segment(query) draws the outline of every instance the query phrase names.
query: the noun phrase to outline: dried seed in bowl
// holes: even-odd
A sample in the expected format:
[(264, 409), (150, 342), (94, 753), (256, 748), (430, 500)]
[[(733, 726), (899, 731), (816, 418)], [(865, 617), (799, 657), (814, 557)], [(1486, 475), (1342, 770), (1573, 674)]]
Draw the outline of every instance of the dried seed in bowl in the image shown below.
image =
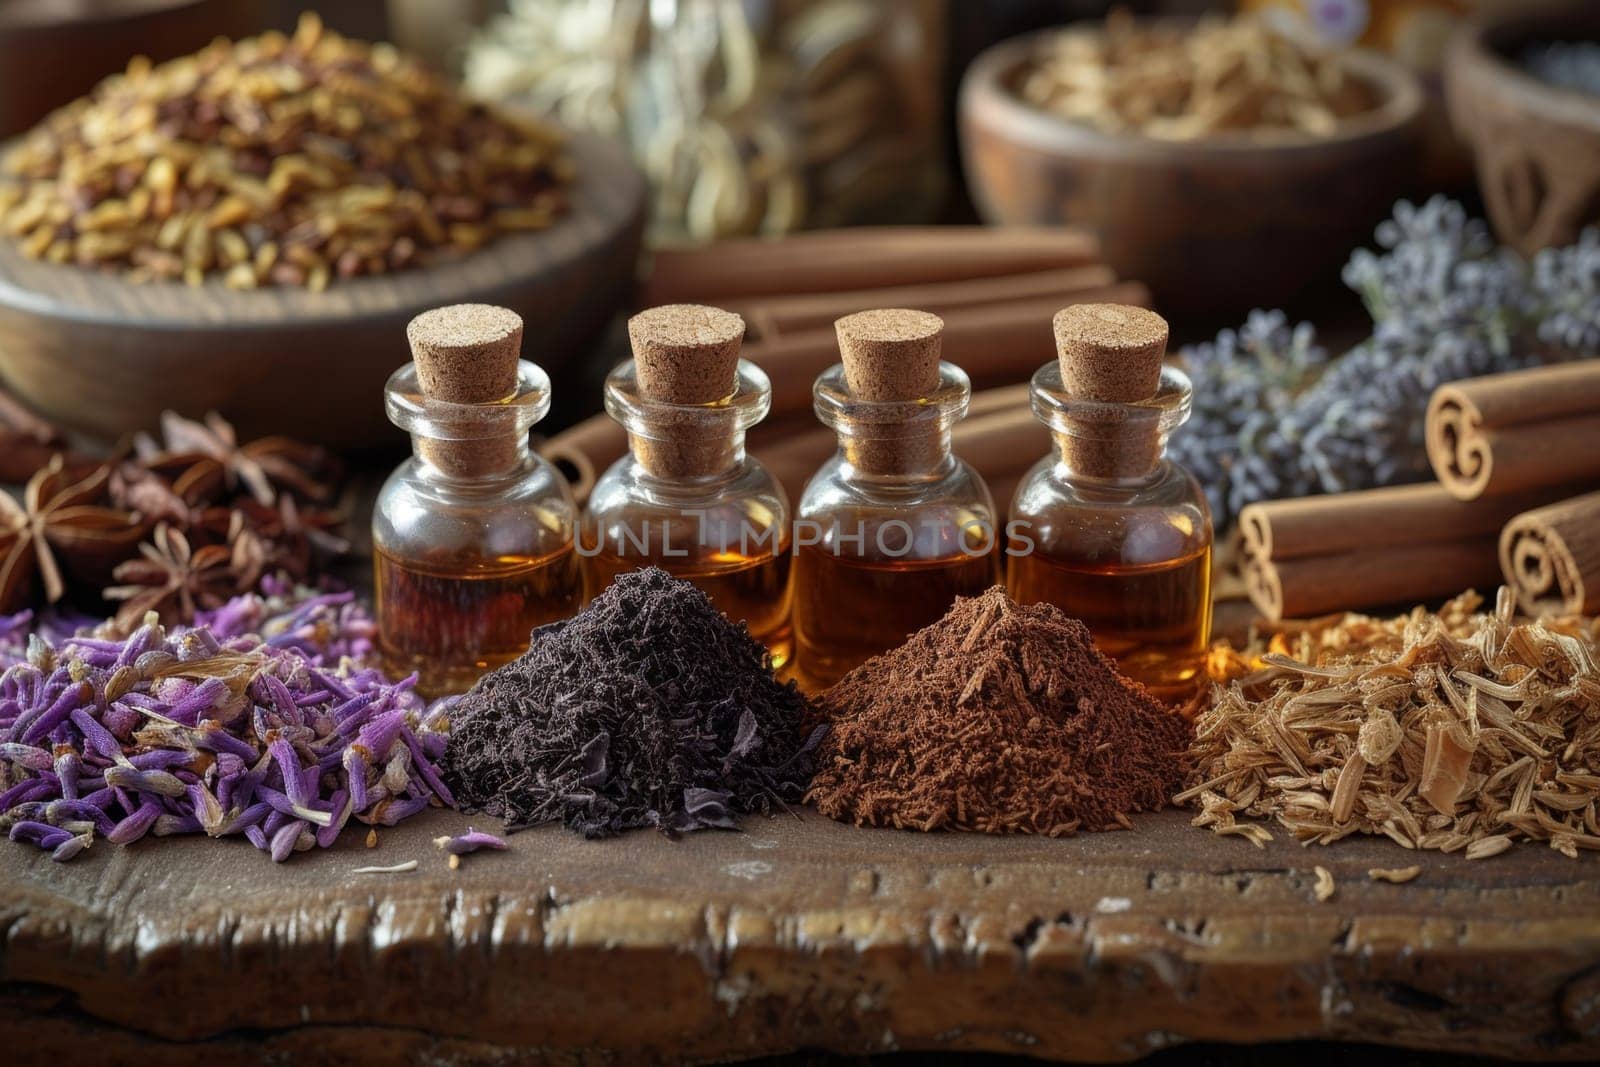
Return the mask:
[[(506, 233), (545, 228), (564, 212), (571, 167), (557, 131), (466, 98), (445, 80), (387, 45), (351, 41), (323, 29), (315, 15), (304, 15), (294, 36), (271, 33), (233, 43), (219, 40), (194, 54), (155, 67), (142, 58), (40, 123), (0, 164), (0, 230), (30, 256), (116, 272), (136, 280), (182, 280), (198, 286), (215, 274), (231, 289), (298, 284), (317, 291), (339, 278), (381, 273), (458, 257)], [(300, 269), (274, 270), (281, 256)], [(405, 255), (389, 255), (404, 242)]]

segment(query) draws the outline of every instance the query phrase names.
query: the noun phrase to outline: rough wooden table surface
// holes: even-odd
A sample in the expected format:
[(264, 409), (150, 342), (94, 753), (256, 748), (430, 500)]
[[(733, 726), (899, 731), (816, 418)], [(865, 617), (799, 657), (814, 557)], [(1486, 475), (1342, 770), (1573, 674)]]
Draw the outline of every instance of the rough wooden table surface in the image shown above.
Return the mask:
[[(99, 1062), (179, 1064), (359, 1056), (484, 1063), (511, 1054), (553, 1062), (645, 1062), (749, 1056), (803, 1047), (843, 1050), (989, 1049), (1062, 1059), (1129, 1059), (1185, 1040), (1258, 1041), (1321, 1037), (1522, 1057), (1590, 1059), (1600, 1055), (1600, 866), (1527, 844), (1489, 863), (1405, 851), (1382, 839), (1311, 851), (1282, 840), (1263, 851), (1190, 828), (1183, 812), (1138, 819), (1139, 831), (1050, 840), (852, 830), (816, 816), (750, 822), (745, 833), (704, 833), (676, 843), (648, 832), (594, 844), (554, 828), (514, 836), (509, 853), (472, 855), (453, 873), (429, 839), (466, 825), (467, 818), (439, 811), (391, 832), (370, 852), (353, 831), (334, 849), (275, 866), (246, 845), (171, 838), (120, 849), (105, 843), (63, 866), (28, 848), (0, 845), (0, 1044), (30, 1062), (81, 1062), (89, 1040)], [(1424, 873), (1406, 886), (1372, 882), (1367, 869), (1417, 864)], [(415, 874), (354, 875), (354, 867), (419, 860)], [(1337, 894), (1316, 902), (1314, 865), (1334, 873)]]

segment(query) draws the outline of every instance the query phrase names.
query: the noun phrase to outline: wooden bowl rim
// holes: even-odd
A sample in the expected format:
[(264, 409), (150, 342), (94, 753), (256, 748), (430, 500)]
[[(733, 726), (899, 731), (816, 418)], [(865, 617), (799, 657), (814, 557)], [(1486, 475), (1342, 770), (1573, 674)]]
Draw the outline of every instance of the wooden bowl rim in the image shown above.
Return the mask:
[[(228, 290), (216, 276), (197, 289), (179, 281), (132, 283), (115, 274), (35, 260), (23, 255), (12, 238), (0, 236), (0, 306), (43, 318), (148, 330), (226, 327), (230, 330), (279, 330), (356, 323), (435, 306), (472, 301), (534, 269), (562, 268), (625, 231), (645, 210), (645, 181), (622, 142), (590, 132), (567, 131), (567, 142), (577, 170), (569, 212), (546, 230), (506, 235), (457, 260), (387, 274), (336, 281), (320, 294), (301, 287), (274, 286), (253, 290)], [(606, 174), (605, 182), (584, 180), (592, 174)]]
[[(1419, 123), (1424, 110), (1424, 94), (1418, 77), (1396, 61), (1366, 49), (1349, 49), (1340, 56), (1347, 69), (1382, 93), (1379, 105), (1343, 122), (1337, 134), (1323, 138), (1286, 130), (1279, 137), (1239, 131), (1191, 140), (1167, 140), (1130, 133), (1109, 133), (1056, 116), (1024, 101), (1011, 90), (1007, 80), (1020, 64), (1035, 55), (1039, 44), (1064, 34), (1094, 35), (1096, 30), (1075, 25), (1034, 31), (1001, 41), (980, 53), (963, 77), (960, 93), (961, 114), (1002, 129), (1013, 139), (1050, 150), (1092, 149), (1103, 153), (1224, 160), (1321, 151), (1388, 139)], [(1140, 20), (1146, 24), (1191, 23), (1195, 20), (1173, 17)]]
[[(1466, 73), (1493, 83), (1503, 98), (1515, 104), (1525, 113), (1600, 134), (1600, 102), (1593, 94), (1553, 85), (1534, 76), (1508, 59), (1500, 44), (1490, 38), (1512, 38), (1522, 45), (1539, 36), (1551, 39), (1548, 33), (1540, 35), (1539, 26), (1588, 24), (1600, 35), (1600, 6), (1588, 8), (1576, 7), (1518, 9), (1508, 8), (1481, 14), (1469, 20), (1456, 34), (1447, 55), (1447, 63), (1457, 73)], [(1456, 79), (1446, 78), (1447, 89)]]

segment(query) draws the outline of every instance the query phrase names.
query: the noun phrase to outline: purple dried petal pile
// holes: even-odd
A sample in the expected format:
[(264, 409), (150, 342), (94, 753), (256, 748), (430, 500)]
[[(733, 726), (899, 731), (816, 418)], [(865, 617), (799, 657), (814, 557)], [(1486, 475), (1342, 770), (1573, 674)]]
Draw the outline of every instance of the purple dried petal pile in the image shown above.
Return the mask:
[(281, 862), (297, 851), (330, 846), (351, 818), (373, 825), (393, 825), (427, 807), (454, 803), (434, 766), (444, 750), (447, 702), (428, 707), (413, 691), (414, 677), (395, 683), (364, 663), (371, 648), (372, 620), (348, 592), (314, 592), (268, 582), (261, 590), (201, 615), (194, 627), (167, 630), (152, 617), (125, 639), (111, 639), (88, 630), (67, 636), (47, 620), (26, 635), (31, 619), (0, 620), (0, 831), (67, 861), (101, 837), (125, 845), (148, 835), (203, 833), (213, 837), (241, 836)]

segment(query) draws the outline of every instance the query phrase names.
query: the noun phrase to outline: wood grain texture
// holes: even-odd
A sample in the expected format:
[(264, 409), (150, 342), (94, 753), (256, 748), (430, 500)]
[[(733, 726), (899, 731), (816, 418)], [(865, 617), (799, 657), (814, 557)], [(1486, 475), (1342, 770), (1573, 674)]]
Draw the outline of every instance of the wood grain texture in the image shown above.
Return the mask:
[(1600, 8), (1593, 4), (1503, 4), (1484, 11), (1455, 37), (1444, 61), (1444, 87), (1450, 117), (1458, 134), (1472, 147), (1480, 189), (1498, 238), (1524, 255), (1573, 243), (1585, 227), (1600, 221), (1600, 110), (1590, 95), (1544, 84), (1509, 60), (1530, 43), (1558, 40), (1594, 40), (1600, 33)]
[[(1137, 819), (1138, 831), (1053, 841), (853, 830), (814, 815), (748, 823), (745, 834), (703, 834), (675, 843), (648, 833), (592, 844), (555, 828), (514, 836), (510, 853), (472, 856), (453, 873), (428, 838), (465, 826), (466, 817), (437, 812), (384, 835), (374, 852), (349, 833), (337, 848), (276, 867), (244, 844), (168, 838), (121, 850), (103, 843), (72, 865), (6, 845), (0, 871), (0, 1038), (26, 1062), (80, 1059), (82, 1037), (94, 1037), (98, 1063), (262, 1062), (273, 1057), (434, 1056), (441, 1062), (479, 1063), (514, 1054), (542, 1062), (677, 1062), (815, 1047), (836, 1050), (999, 1050), (1056, 1059), (1125, 1060), (1186, 1040), (1242, 1042), (1318, 1037), (1509, 1056), (1584, 1060), (1600, 1055), (1600, 867), (1528, 845), (1486, 864), (1365, 839), (1311, 852), (1280, 839), (1263, 852), (1192, 829), (1181, 812)], [(1417, 863), (1424, 873), (1406, 886), (1375, 883), (1365, 871)], [(353, 876), (352, 867), (420, 860), (416, 874)], [(1336, 896), (1316, 904), (1314, 864), (1336, 875)]]
[(337, 283), (321, 294), (286, 286), (239, 293), (213, 281), (198, 289), (175, 283), (134, 285), (117, 276), (27, 260), (9, 241), (0, 241), (0, 377), (38, 411), (70, 427), (108, 438), (153, 426), (164, 407), (192, 416), (216, 409), (234, 421), (243, 436), (283, 432), (340, 448), (398, 440), (383, 414), (382, 385), (391, 372), (409, 359), (404, 330), (414, 314), (450, 303), (481, 302), (509, 306), (525, 318), (524, 356), (554, 371), (590, 345), (632, 289), (646, 197), (643, 179), (619, 144), (593, 135), (572, 134), (569, 144), (579, 174), (570, 213), (545, 232), (506, 237), (454, 263)]
[(1108, 134), (1058, 118), (1020, 101), (1011, 87), (1045, 34), (1035, 33), (1003, 41), (979, 56), (963, 77), (958, 110), (963, 164), (979, 212), (987, 222), (1003, 225), (1086, 225), (1100, 236), (1104, 258), (1121, 275), (1148, 283), (1162, 313), (1205, 321), (1243, 315), (1253, 307), (1277, 307), (1298, 296), (1307, 285), (1330, 277), (1354, 247), (1369, 242), (1373, 228), (1417, 176), (1423, 96), (1415, 78), (1397, 64), (1373, 54), (1353, 53), (1346, 62), (1353, 73), (1379, 88), (1385, 101), (1377, 110), (1348, 120), (1341, 135), (1326, 139), (1254, 140), (1241, 133), (1181, 142)]

